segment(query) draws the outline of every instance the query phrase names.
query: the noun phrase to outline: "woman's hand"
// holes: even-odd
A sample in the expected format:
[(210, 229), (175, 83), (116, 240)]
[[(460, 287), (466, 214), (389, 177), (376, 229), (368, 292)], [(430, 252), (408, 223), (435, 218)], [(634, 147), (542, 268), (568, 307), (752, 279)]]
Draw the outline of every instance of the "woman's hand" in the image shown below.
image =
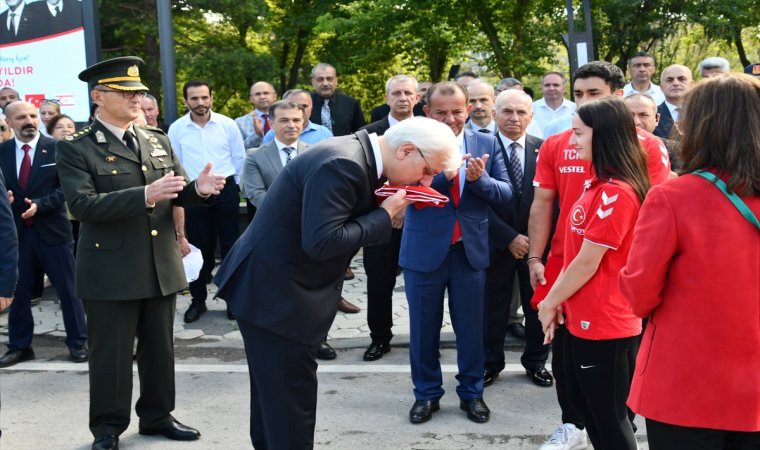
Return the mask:
[(559, 324), (564, 324), (564, 317), (562, 305), (556, 307), (552, 307), (544, 300), (538, 304), (538, 315), (542, 325), (542, 329), (545, 335), (544, 344), (548, 344), (554, 339), (554, 331)]

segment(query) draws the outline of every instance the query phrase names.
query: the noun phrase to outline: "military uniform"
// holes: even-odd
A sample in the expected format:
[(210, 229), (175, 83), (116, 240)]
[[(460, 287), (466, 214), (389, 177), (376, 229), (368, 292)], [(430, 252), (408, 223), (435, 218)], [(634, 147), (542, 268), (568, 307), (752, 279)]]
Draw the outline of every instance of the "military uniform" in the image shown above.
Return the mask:
[[(132, 383), (132, 351), (134, 339), (138, 338), (137, 361), (142, 393), (136, 405), (141, 430), (156, 430), (175, 421), (170, 413), (175, 408), (173, 327), (177, 291), (187, 285), (172, 215), (173, 205), (185, 207), (210, 205), (214, 198), (200, 195), (195, 183), (189, 180), (171, 148), (169, 140), (161, 129), (144, 126), (133, 126), (139, 157), (98, 118), (90, 125), (58, 142), (56, 150), (57, 167), (70, 213), (81, 223), (76, 262), (76, 294), (85, 301), (90, 341), (90, 428), (94, 436), (119, 435), (127, 428), (130, 418)], [(143, 62), (138, 58), (128, 57), (102, 62), (80, 74), (80, 79), (118, 90), (146, 90), (139, 80), (138, 66)], [(176, 175), (185, 177), (187, 184), (173, 201), (158, 201), (151, 209), (146, 202), (146, 186), (173, 170)]]

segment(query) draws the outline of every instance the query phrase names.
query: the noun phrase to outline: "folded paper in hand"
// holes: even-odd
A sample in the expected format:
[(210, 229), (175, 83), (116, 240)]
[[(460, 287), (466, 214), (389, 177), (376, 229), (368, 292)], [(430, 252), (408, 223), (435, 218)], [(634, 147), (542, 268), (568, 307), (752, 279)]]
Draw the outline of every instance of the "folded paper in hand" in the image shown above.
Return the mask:
[(198, 279), (199, 273), (202, 267), (203, 263), (203, 257), (199, 249), (194, 246), (190, 244), (189, 245), (191, 252), (184, 257), (183, 258), (183, 263), (187, 281), (189, 283), (194, 281)]
[(429, 206), (443, 207), (445, 203), (449, 203), (449, 197), (440, 193), (434, 189), (422, 186), (384, 186), (374, 192), (380, 204), (384, 199), (381, 197), (388, 197), (394, 195), (398, 190), (403, 189), (407, 191), (405, 199), (414, 201), (417, 208), (420, 209)]

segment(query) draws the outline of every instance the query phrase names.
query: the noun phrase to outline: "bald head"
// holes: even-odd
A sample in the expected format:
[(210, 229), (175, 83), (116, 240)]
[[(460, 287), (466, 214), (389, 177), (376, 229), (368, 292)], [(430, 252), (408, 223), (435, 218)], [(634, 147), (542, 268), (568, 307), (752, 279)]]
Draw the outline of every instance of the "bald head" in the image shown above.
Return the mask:
[(533, 117), (531, 97), (523, 91), (510, 89), (501, 92), (497, 98), (494, 106), (495, 120), (501, 134), (513, 140), (517, 140), (525, 134), (527, 127), (531, 122)]
[(249, 95), (249, 99), (252, 104), (259, 111), (266, 113), (269, 111), (269, 107), (276, 101), (277, 95), (273, 85), (265, 81), (262, 81), (252, 84)]
[(677, 106), (681, 106), (683, 99), (688, 91), (694, 86), (694, 83), (691, 71), (688, 67), (676, 64), (667, 67), (662, 71), (661, 78), (661, 82), (660, 86), (668, 102)]
[(7, 105), (4, 112), (6, 116), (6, 121), (11, 128), (13, 128), (15, 135), (23, 142), (29, 142), (35, 138), (38, 132), (39, 122), (37, 108), (31, 103), (24, 101), (17, 101)]

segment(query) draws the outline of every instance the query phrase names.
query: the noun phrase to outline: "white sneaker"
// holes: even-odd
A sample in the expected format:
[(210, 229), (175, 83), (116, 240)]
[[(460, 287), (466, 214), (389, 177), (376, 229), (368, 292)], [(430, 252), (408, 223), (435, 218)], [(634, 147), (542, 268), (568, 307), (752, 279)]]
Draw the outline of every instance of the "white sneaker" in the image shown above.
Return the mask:
[(539, 450), (582, 450), (587, 448), (587, 434), (585, 430), (578, 429), (574, 424), (564, 424), (554, 430), (553, 435), (547, 436), (547, 442), (540, 447)]

